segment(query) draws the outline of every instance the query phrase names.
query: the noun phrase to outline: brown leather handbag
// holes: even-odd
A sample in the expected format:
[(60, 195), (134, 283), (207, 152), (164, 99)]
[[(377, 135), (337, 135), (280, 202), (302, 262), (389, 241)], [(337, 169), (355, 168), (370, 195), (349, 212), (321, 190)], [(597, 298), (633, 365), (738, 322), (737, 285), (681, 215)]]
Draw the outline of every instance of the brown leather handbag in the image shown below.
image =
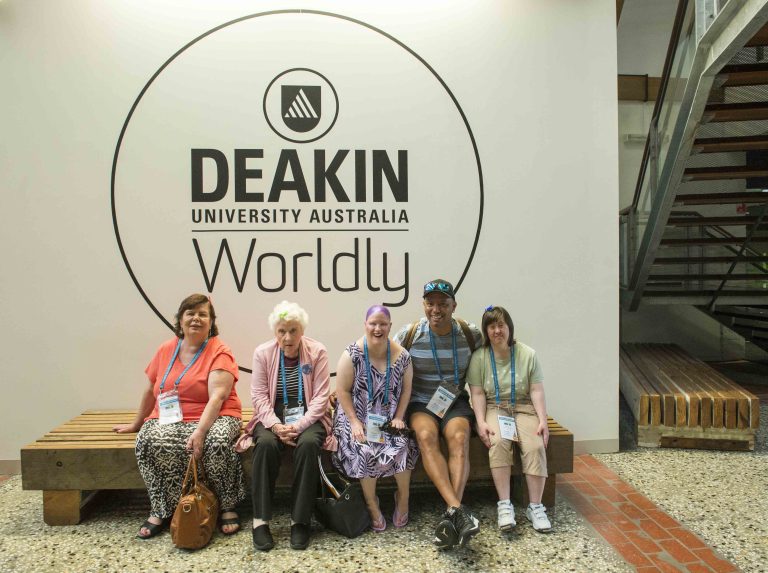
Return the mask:
[[(214, 493), (204, 484), (203, 479), (198, 479), (197, 463), (193, 455), (191, 455), (183, 483), (181, 496), (170, 525), (172, 539), (175, 546), (184, 549), (199, 549), (208, 544), (216, 528), (219, 511), (219, 503)], [(201, 474), (204, 472), (201, 464)]]

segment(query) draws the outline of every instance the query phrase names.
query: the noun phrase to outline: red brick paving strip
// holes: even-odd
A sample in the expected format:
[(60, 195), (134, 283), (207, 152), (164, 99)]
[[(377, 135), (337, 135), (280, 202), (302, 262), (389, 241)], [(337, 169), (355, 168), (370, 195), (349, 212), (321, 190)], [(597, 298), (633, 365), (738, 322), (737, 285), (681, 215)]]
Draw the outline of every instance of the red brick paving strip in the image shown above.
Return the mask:
[(582, 455), (574, 457), (574, 473), (558, 475), (558, 489), (570, 503), (615, 550), (629, 563), (635, 566), (638, 573), (678, 572), (689, 573), (724, 573), (737, 572), (738, 568), (718, 554), (695, 534), (680, 524), (591, 455)]

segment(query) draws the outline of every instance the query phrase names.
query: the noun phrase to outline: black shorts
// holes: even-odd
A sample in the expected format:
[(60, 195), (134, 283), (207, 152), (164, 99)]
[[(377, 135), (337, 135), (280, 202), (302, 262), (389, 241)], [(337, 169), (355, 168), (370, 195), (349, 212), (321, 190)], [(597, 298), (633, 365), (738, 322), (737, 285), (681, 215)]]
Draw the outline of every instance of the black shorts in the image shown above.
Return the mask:
[(470, 427), (474, 431), (475, 417), (474, 412), (469, 403), (468, 395), (463, 391), (456, 399), (442, 419), (426, 408), (428, 404), (417, 402), (411, 402), (408, 407), (406, 413), (406, 417), (410, 426), (410, 419), (413, 414), (418, 412), (427, 414), (437, 421), (442, 434), (447, 423), (451, 420), (458, 417), (466, 418), (470, 422)]

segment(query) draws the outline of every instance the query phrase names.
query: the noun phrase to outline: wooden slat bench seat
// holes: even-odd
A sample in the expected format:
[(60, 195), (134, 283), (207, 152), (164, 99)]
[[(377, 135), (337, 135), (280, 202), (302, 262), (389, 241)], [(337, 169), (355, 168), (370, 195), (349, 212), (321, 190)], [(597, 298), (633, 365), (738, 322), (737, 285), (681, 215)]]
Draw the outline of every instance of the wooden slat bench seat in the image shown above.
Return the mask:
[(753, 450), (755, 433), (759, 425), (759, 399), (705, 363), (691, 356), (674, 344), (622, 344), (620, 359), (620, 388), (636, 419), (638, 445), (648, 447), (681, 447), (736, 450)]
[[(145, 487), (138, 470), (134, 450), (136, 434), (116, 434), (111, 430), (115, 424), (132, 422), (136, 410), (90, 410), (56, 428), (21, 450), (22, 487), (26, 490), (43, 490), (43, 515), (45, 523), (52, 525), (70, 525), (79, 523), (82, 510), (98, 490), (121, 489), (141, 489)], [(543, 501), (546, 506), (554, 508), (555, 500), (556, 474), (573, 472), (573, 434), (549, 417), (550, 441), (547, 450), (548, 470), (551, 477), (547, 480)], [(470, 484), (492, 484), (492, 479), (488, 465), (487, 450), (478, 437), (473, 437), (470, 444)], [(528, 503), (525, 482), (519, 472), (519, 454), (513, 474), (515, 499), (520, 503)], [(284, 463), (279, 474), (278, 486), (289, 486), (292, 473), (290, 463)], [(419, 462), (411, 480), (416, 487), (430, 482)], [(242, 456), (246, 477), (250, 480), (252, 448)], [(244, 423), (252, 416), (252, 409), (243, 409)]]

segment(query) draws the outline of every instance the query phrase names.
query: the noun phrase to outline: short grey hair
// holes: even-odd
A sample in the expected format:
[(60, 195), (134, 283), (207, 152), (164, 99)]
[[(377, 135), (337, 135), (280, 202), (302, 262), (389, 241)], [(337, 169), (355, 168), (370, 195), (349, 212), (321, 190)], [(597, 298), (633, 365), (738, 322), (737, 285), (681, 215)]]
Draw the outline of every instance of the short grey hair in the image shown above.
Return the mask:
[(296, 303), (286, 301), (282, 301), (275, 306), (268, 318), (270, 328), (273, 332), (277, 325), (281, 322), (295, 321), (301, 324), (302, 329), (306, 329), (309, 319), (307, 312)]

